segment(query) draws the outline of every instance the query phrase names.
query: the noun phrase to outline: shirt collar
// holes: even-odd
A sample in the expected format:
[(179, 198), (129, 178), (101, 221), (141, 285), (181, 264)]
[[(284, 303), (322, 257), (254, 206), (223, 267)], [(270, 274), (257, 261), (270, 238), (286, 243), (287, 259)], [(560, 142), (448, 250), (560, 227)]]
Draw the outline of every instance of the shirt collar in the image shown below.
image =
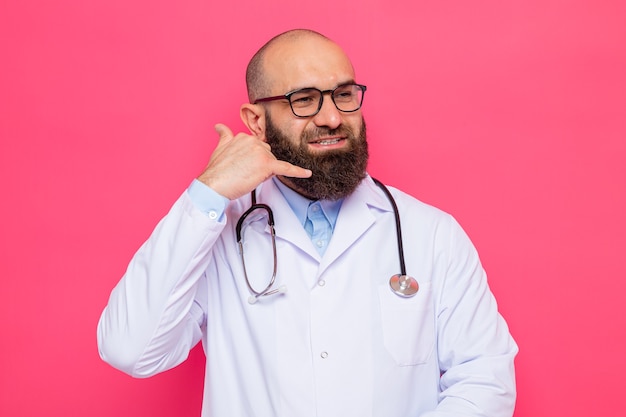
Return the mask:
[[(307, 218), (307, 213), (308, 207), (313, 201), (299, 194), (284, 184), (274, 176), (273, 181), (293, 211), (297, 217), (300, 223), (304, 226)], [(321, 207), (333, 230), (337, 220), (340, 208), (344, 199), (340, 199), (338, 200), (319, 200)]]

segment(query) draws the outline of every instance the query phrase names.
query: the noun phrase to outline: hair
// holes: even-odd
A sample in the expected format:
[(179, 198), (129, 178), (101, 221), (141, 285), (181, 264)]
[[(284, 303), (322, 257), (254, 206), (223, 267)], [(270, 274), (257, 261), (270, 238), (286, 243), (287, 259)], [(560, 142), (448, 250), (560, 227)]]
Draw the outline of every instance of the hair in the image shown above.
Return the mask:
[(262, 46), (254, 55), (247, 66), (246, 75), (246, 82), (249, 101), (252, 103), (257, 99), (269, 95), (271, 87), (264, 70), (264, 60), (267, 50), (274, 45), (283, 41), (296, 41), (304, 37), (313, 36), (330, 41), (329, 38), (315, 31), (307, 29), (293, 29), (275, 36)]

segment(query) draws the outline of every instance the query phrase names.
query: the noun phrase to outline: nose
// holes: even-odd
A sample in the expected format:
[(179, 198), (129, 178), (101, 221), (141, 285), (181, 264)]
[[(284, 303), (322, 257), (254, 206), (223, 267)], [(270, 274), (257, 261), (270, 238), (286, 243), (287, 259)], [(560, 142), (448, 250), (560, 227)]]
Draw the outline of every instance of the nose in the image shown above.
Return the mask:
[(342, 124), (342, 116), (340, 111), (338, 110), (329, 94), (328, 95), (324, 94), (323, 99), (322, 106), (319, 112), (314, 116), (313, 121), (317, 127), (326, 127), (330, 129), (335, 129)]

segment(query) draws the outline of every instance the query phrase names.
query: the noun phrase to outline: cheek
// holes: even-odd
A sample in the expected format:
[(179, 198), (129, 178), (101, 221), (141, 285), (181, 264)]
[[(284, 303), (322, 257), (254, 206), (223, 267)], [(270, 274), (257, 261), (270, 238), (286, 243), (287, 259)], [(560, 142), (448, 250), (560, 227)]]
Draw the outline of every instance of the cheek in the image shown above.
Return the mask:
[(344, 118), (344, 124), (351, 129), (355, 136), (359, 136), (364, 126), (363, 119), (360, 112), (355, 112), (357, 113), (352, 113), (348, 115), (348, 116)]
[(307, 119), (295, 119), (286, 125), (285, 134), (286, 132), (289, 136), (295, 140), (300, 141), (305, 133), (305, 132), (314, 130), (316, 126)]
[(287, 138), (292, 142), (299, 143), (303, 133), (307, 127), (309, 121), (305, 119), (300, 119), (294, 118), (291, 114), (287, 115), (279, 115), (279, 117), (275, 117), (272, 113), (272, 123), (275, 127), (283, 136)]

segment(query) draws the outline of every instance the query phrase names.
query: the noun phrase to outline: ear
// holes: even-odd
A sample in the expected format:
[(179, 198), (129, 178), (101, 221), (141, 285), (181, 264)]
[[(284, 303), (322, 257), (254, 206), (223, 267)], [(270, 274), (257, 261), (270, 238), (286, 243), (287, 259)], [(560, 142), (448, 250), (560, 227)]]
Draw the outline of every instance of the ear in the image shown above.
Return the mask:
[(265, 140), (265, 110), (263, 106), (256, 104), (244, 103), (240, 109), (240, 115), (241, 119), (251, 133)]

